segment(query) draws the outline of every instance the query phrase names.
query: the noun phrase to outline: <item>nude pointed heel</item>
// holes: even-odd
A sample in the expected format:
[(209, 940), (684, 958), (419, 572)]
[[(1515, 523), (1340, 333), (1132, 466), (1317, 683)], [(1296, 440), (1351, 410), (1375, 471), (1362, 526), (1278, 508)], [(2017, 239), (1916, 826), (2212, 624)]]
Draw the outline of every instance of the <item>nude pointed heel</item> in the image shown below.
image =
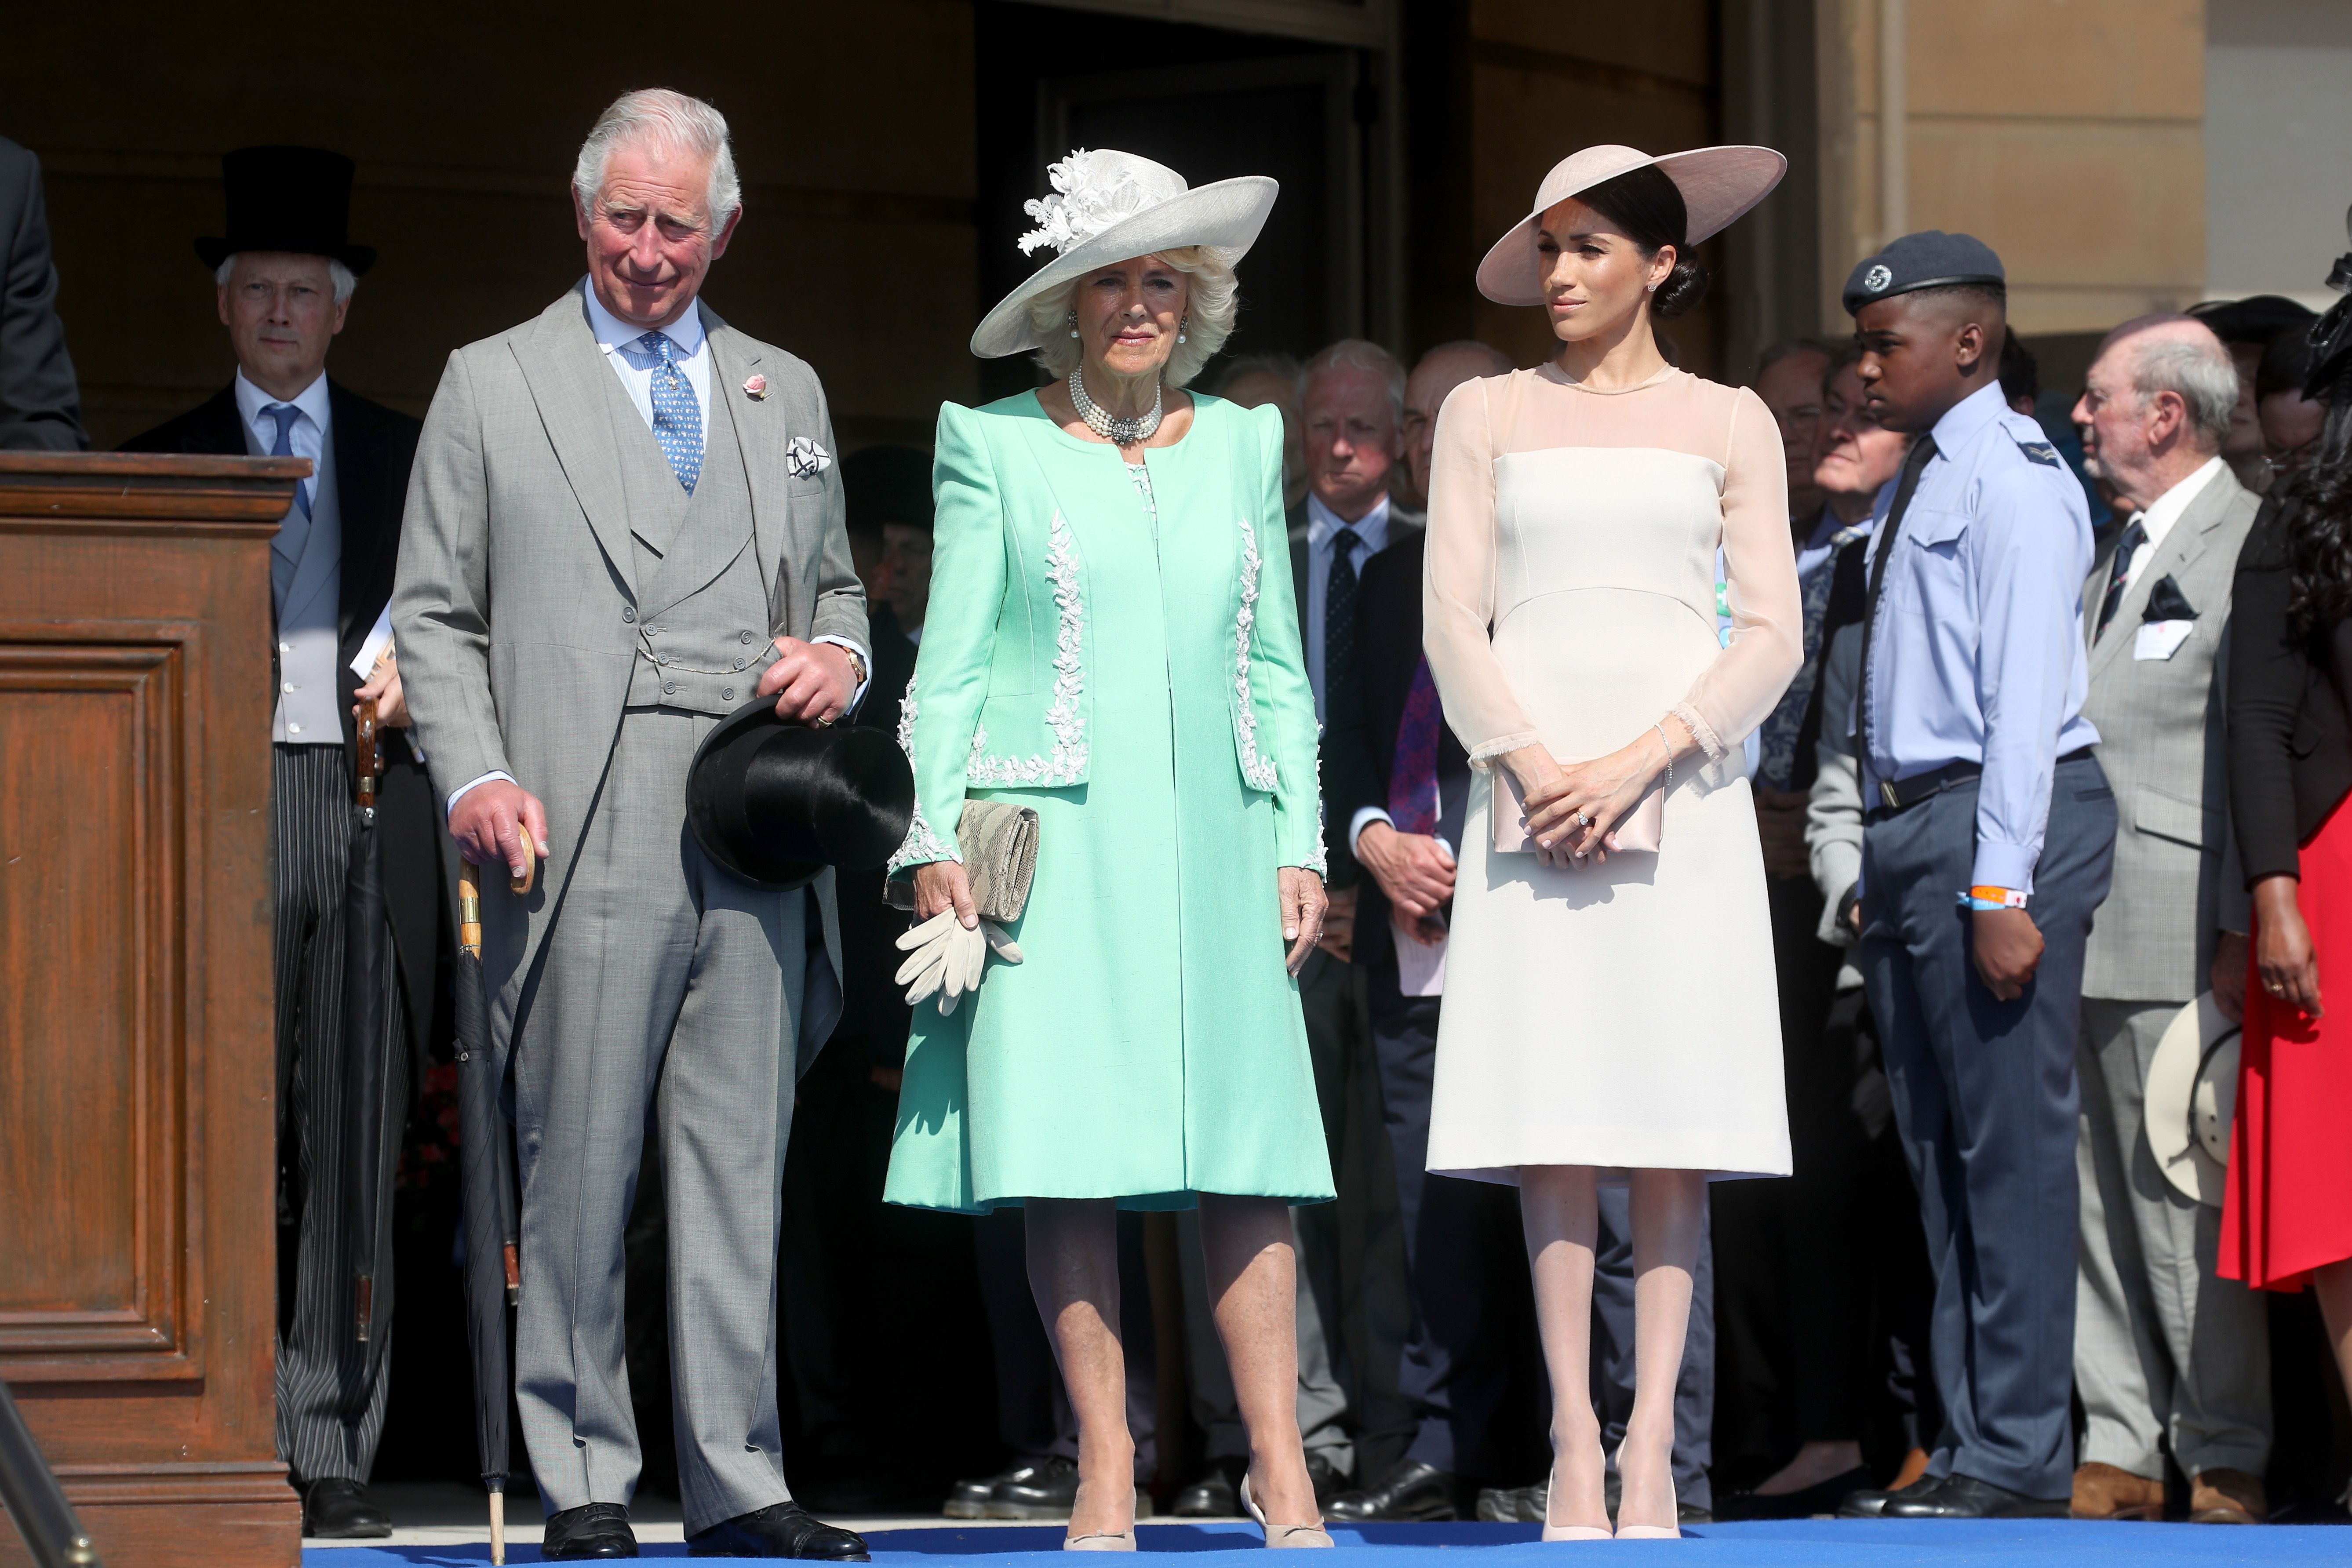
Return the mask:
[(1265, 1545), (1270, 1549), (1303, 1548), (1307, 1549), (1335, 1548), (1336, 1542), (1319, 1524), (1276, 1527), (1270, 1525), (1252, 1497), (1248, 1478), (1244, 1475), (1240, 1488), (1239, 1498), (1244, 1511), (1265, 1531)]
[(1138, 1550), (1137, 1534), (1135, 1525), (1131, 1522), (1126, 1531), (1115, 1532), (1093, 1532), (1066, 1538), (1062, 1550), (1068, 1551), (1106, 1552), (1134, 1552)]
[(1541, 1540), (1545, 1542), (1574, 1542), (1602, 1541), (1613, 1539), (1612, 1531), (1609, 1528), (1580, 1525), (1556, 1525), (1551, 1522), (1551, 1503), (1553, 1488), (1556, 1483), (1557, 1460), (1553, 1471), (1548, 1475)]
[[(1678, 1540), (1683, 1538), (1678, 1525), (1629, 1525), (1620, 1524), (1615, 1531), (1615, 1538), (1621, 1540)], [(1624, 1441), (1621, 1441), (1618, 1455), (1621, 1478), (1623, 1472)], [(1671, 1468), (1669, 1468), (1669, 1482), (1671, 1490)], [(1620, 1514), (1622, 1519), (1622, 1504), (1621, 1500)]]

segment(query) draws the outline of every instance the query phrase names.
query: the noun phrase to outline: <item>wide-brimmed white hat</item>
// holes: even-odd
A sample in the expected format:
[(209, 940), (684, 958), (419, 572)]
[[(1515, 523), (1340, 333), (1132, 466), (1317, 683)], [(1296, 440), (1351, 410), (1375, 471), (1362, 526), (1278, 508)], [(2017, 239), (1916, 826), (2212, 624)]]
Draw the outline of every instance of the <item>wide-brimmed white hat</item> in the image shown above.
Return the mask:
[(2144, 1122), (2152, 1154), (2166, 1179), (2184, 1195), (2211, 1206), (2222, 1204), (2238, 1078), (2242, 1031), (2223, 1016), (2210, 991), (2182, 1008), (2168, 1026), (2150, 1061), (2144, 1089)]
[(979, 357), (1003, 357), (1043, 346), (1026, 310), (1030, 301), (1108, 264), (1186, 247), (1216, 247), (1238, 255), (1252, 247), (1267, 219), (1280, 187), (1270, 176), (1240, 176), (1192, 189), (1175, 171), (1134, 154), (1109, 149), (1078, 150), (1047, 169), (1054, 194), (1024, 205), (1039, 226), (1020, 240), (1024, 254), (1050, 245), (1058, 254), (1013, 289), (987, 314), (973, 334), (971, 351)]
[(1654, 157), (1629, 146), (1604, 144), (1582, 149), (1553, 166), (1539, 186), (1532, 211), (1493, 246), (1480, 265), (1475, 279), (1482, 295), (1497, 303), (1518, 306), (1543, 304), (1543, 282), (1537, 248), (1537, 232), (1543, 214), (1563, 200), (1635, 169), (1654, 164), (1680, 189), (1687, 210), (1686, 244), (1694, 246), (1716, 234), (1759, 204), (1779, 184), (1788, 167), (1785, 156), (1767, 147), (1741, 145), (1711, 147)]

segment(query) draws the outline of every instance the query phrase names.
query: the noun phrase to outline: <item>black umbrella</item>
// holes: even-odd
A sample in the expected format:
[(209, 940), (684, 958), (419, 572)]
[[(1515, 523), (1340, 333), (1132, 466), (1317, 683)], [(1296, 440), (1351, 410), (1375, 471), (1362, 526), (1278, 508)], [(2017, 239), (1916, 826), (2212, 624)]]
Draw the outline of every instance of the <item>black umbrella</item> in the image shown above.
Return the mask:
[(365, 700), (359, 707), (355, 764), (357, 783), (344, 900), (345, 947), (343, 1012), (344, 1089), (348, 1157), (352, 1163), (344, 1231), (352, 1249), (355, 1338), (364, 1345), (371, 1340), (375, 1268), (382, 1255), (381, 1208), (384, 1128), (394, 1109), (385, 1104), (389, 1079), (384, 1059), (388, 934), (381, 839), (377, 830), (376, 784), (384, 768), (375, 704)]
[[(478, 1455), (489, 1501), (492, 1563), (505, 1562), (503, 1490), (509, 1475), (510, 1372), (508, 1311), (519, 1293), (519, 1247), (511, 1145), (499, 1100), (481, 959), (480, 893), (477, 869), (466, 862), (459, 875), (459, 934), (455, 997), (456, 1051), (458, 1067), (467, 1319), (474, 1376)], [(518, 892), (530, 890), (531, 872), (513, 884)]]

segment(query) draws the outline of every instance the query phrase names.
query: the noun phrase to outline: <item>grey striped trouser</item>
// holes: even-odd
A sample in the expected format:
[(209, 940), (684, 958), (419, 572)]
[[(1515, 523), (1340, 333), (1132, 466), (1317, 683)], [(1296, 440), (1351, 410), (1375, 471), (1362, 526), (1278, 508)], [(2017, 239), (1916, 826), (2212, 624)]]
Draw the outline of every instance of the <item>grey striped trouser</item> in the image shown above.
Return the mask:
[(384, 1038), (373, 1043), (384, 1059), (387, 1091), (378, 1237), (387, 1237), (376, 1262), (370, 1343), (357, 1342), (345, 1208), (352, 1173), (346, 1155), (345, 1079), (353, 1053), (344, 1047), (342, 1026), (346, 947), (343, 908), (352, 826), (352, 766), (342, 746), (274, 746), (272, 839), (275, 892), (276, 1034), (280, 1101), (279, 1168), (299, 1220), (291, 1314), (281, 1310), (277, 1373), (278, 1450), (299, 1483), (331, 1477), (366, 1480), (384, 1420), (393, 1307), (389, 1213), (410, 1074), (404, 1009), (389, 934), (376, 982), (385, 995)]

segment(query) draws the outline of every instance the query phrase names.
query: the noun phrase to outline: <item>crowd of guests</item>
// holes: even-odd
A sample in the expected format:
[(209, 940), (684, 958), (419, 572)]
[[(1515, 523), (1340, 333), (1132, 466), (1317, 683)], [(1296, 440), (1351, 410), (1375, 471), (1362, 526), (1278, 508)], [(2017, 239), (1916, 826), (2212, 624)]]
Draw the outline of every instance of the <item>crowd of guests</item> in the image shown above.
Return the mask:
[[(1426, 1171), (1431, 1069), (1441, 996), (1403, 933), (1443, 933), (1471, 767), (1450, 729), (1435, 740), (1435, 818), (1400, 826), (1387, 799), (1422, 637), (1423, 537), (1438, 408), (1463, 382), (1512, 370), (1508, 355), (1476, 341), (1439, 343), (1408, 367), (1373, 342), (1343, 341), (1307, 360), (1237, 353), (1212, 376), (1215, 395), (1282, 411), (1301, 638), (1324, 731), (1333, 911), (1300, 983), (1340, 1203), (1300, 1211), (1299, 1409), (1311, 1470), (1329, 1518), (1368, 1521), (1542, 1518), (1543, 1417), (1511, 1389), (1535, 1356), (1535, 1324), (1513, 1194)], [(1675, 1479), (1684, 1517), (1798, 1517), (1919, 1479), (1943, 1419), (1931, 1367), (1935, 1279), (1856, 952), (1864, 804), (1850, 735), (1868, 542), (1913, 441), (1873, 416), (1855, 344), (1802, 338), (1768, 347), (1748, 377), (1780, 425), (1805, 616), (1806, 665), (1759, 732), (1751, 778), (1770, 895), (1795, 1176), (1717, 1186), (1676, 1409)], [(2129, 1519), (2169, 1516), (2240, 1523), (2270, 1516), (2271, 1315), (2242, 1264), (2224, 1264), (2219, 1184), (2201, 1202), (2161, 1175), (2147, 1133), (2146, 1081), (2165, 1029), (2206, 990), (2235, 1019), (2245, 997), (2251, 920), (2229, 808), (2229, 659), (2096, 654), (2124, 601), (2093, 580), (2084, 601), (2092, 676), (2085, 706), (2125, 816), (2083, 977), (2078, 1089), (2043, 1084), (2053, 1109), (2079, 1095), (2080, 1260), (2068, 1285), (2079, 1447), (2070, 1506), (2076, 1517)], [(2251, 629), (2231, 594), (2262, 494), (2292, 487), (2320, 449), (2326, 399), (2306, 395), (2314, 312), (2273, 296), (2127, 322), (2101, 345), (2078, 403), (2043, 393), (2032, 353), (2008, 334), (1998, 361), (2001, 401), (2021, 416), (2047, 416), (2101, 521), (2099, 570), (2130, 587), (2150, 557), (2148, 513), (2210, 533), (2195, 556), (2156, 574), (2243, 647), (2284, 626)], [(1146, 1447), (1139, 1478), (1178, 1516), (1231, 1515), (1247, 1453), (1195, 1266), (1184, 1278), (1186, 1389), (1200, 1444), (1181, 1479)], [(927, 521), (926, 455), (906, 447), (853, 458), (852, 517), (891, 517), (864, 545), (869, 594), (919, 633), (929, 549), (905, 544)], [(1066, 1415), (1055, 1440), (1007, 1425), (1008, 1467), (955, 1485), (953, 1516), (1055, 1517), (1076, 1495), (1075, 1429)], [(1632, 1404), (1632, 1258), (1623, 1188), (1604, 1195), (1591, 1374), (1613, 1451)], [(1014, 1249), (982, 1245), (981, 1269), (1005, 1271), (1003, 1340), (1034, 1339)], [(1048, 1358), (1000, 1351), (998, 1377), (1053, 1378)], [(1151, 1386), (1149, 1326), (1137, 1325), (1129, 1386)], [(1006, 1410), (1052, 1408), (1045, 1391)]]
[[(730, 1154), (782, 1192), (780, 1447), (821, 1510), (907, 1500), (877, 1479), (909, 1468), (863, 1407), (900, 1353), (871, 1323), (890, 1204), (975, 1215), (916, 1245), (953, 1257), (993, 1363), (996, 1439), (1007, 1462), (948, 1488), (954, 1517), (1074, 1519), (1071, 1544), (1132, 1548), (1128, 1505), (1080, 1482), (1132, 1467), (1137, 1510), (1278, 1519), (1542, 1521), (1549, 1539), (1608, 1533), (1622, 1491), (1667, 1521), (1837, 1514), (2262, 1521), (2274, 1465), (2269, 1291), (2315, 1293), (2338, 1373), (2352, 1379), (2352, 1090), (2321, 987), (2345, 961), (2352, 784), (2352, 342), (2292, 300), (2242, 300), (2126, 321), (2109, 333), (2070, 405), (2008, 327), (1999, 259), (1968, 236), (1910, 235), (1856, 265), (1853, 341), (1766, 349), (1738, 394), (1646, 362), (1705, 284), (1694, 263), (1661, 261), (1627, 315), (1640, 352), (1601, 352), (1558, 316), (1559, 355), (1537, 368), (1482, 342), (1446, 342), (1407, 365), (1375, 342), (1217, 357), (1233, 325), (1233, 269), (1273, 198), (1169, 180), (1207, 238), (1174, 230), (1134, 256), (1065, 245), (974, 336), (974, 352), (1034, 352), (1051, 382), (1034, 397), (1069, 444), (1032, 449), (1004, 405), (943, 415), (938, 451), (803, 448), (780, 470), (830, 495), (848, 559), (793, 624), (761, 694), (898, 734), (914, 760), (916, 826), (891, 869), (916, 887), (918, 937), (965, 918), (987, 1004), (903, 989), (907, 927), (877, 868), (838, 889), (839, 1014), (796, 1106), (746, 1113), (799, 1143)], [(339, 1012), (342, 851), (306, 833), (351, 787), (341, 710), (356, 699), (407, 717), (383, 649), (412, 422), (329, 385), (323, 365), (372, 254), (342, 235), (350, 166), (308, 150), (256, 149), (256, 190), (334, 187), (323, 206), (238, 206), (205, 242), (240, 375), (134, 448), (309, 456), (274, 563), (282, 1051), (289, 1184), (324, 1214), (342, 1093), (301, 1046)], [(1525, 960), (1564, 931), (1506, 903), (1488, 822), (1510, 788), (1540, 865), (1601, 863), (1646, 794), (1530, 744), (1511, 681), (1579, 640), (1654, 636), (1629, 582), (1659, 564), (1543, 560), (1525, 539), (1538, 509), (1654, 505), (1709, 472), (1704, 549), (1673, 568), (1711, 592), (1713, 640), (1659, 647), (1703, 673), (1653, 729), (1677, 835), (1751, 801), (1769, 973), (1737, 951), (1749, 932), (1706, 891), (1614, 886), (1687, 926), (1686, 950), (1649, 940), (1625, 1000), (1524, 963), (1491, 968), (1505, 931)], [(1277, 866), (1286, 968), (1187, 915), (1166, 933), (1108, 929), (1090, 888), (1042, 879), (1015, 945), (974, 907), (938, 803), (1085, 783), (1109, 805), (1031, 795), (1064, 866), (1160, 835), (1181, 850), (1185, 897), (1257, 898)], [(352, 1242), (289, 1220), (280, 1438), (318, 1534), (373, 1532), (364, 1483), (390, 1396), (382, 1360), (343, 1345), (331, 1279)], [(672, 357), (758, 349), (704, 327), (639, 333), (597, 303), (593, 212), (616, 146), (583, 153), (588, 301), (555, 305), (551, 345), (583, 316), (653, 437), (621, 483), (679, 515), (730, 505), (705, 440), (733, 439)], [(1616, 1071), (1518, 1027), (1555, 985), (1644, 1031), (1691, 1101), (1635, 1130), (1640, 1149), (1698, 1120), (1707, 1159), (1561, 1153), (1512, 1121)], [(1242, 546), (1239, 704), (1187, 707), (1186, 689), (1222, 690), (1234, 623), (1171, 613), (1158, 545), (1232, 524), (1163, 452), (1270, 463), (1288, 560)], [(667, 1257), (689, 1271), (724, 1270), (663, 1237), (667, 1100), (578, 1193), (631, 1276), (593, 1325), (616, 1362)], [(535, 1451), (629, 1449), (540, 1480), (581, 1556), (627, 1535), (604, 1494), (635, 1484), (630, 1377), (523, 1407)], [(666, 803), (694, 747), (657, 720), (698, 695), (714, 722), (750, 694), (749, 654), (708, 668), (658, 652), (628, 662), (617, 778)], [(1005, 498), (1024, 484), (1077, 488), (1088, 428), (1129, 457), (1150, 522), (1087, 563), (1089, 735), (1075, 703), (1079, 596), (1060, 523)], [(1526, 224), (1527, 268), (1562, 206), (1651, 259), (1705, 237), (1659, 160), (1580, 174)], [(0, 362), (0, 445), (79, 441), (44, 256)], [(707, 1538), (808, 1556), (863, 1550), (773, 1501), (773, 1455), (698, 1480)], [(1255, 1083), (1202, 1123), (1180, 1082), (1163, 1113), (1092, 1116), (1122, 1094), (1073, 1017), (1147, 1041), (1156, 1029), (1186, 1069)], [(480, 744), (445, 728), (432, 753), (469, 779), (445, 804), (469, 858), (502, 859), (541, 804)], [(637, 1030), (599, 1015), (595, 980), (645, 944), (562, 927), (541, 964), (568, 1039)], [(1016, 637), (976, 580), (975, 530), (1036, 529), (1034, 606)], [(385, 1016), (386, 1054), (425, 1077), (434, 959)], [(1786, 1138), (1740, 1113), (1751, 1049), (1776, 1037)], [(474, 519), (464, 465), (424, 460), (409, 509)], [(928, 748), (915, 715), (986, 690), (957, 670), (1031, 662)], [(794, 888), (750, 911), (812, 956), (831, 934)], [(1274, 810), (1187, 773), (1213, 739)], [(1545, 597), (1563, 615), (1507, 654), (1487, 629)], [(1480, 272), (1488, 298), (1533, 304), (1505, 241)], [(465, 709), (421, 635), (420, 709)], [(755, 619), (762, 591), (748, 550), (711, 558)], [(1076, 1162), (1132, 1205), (1046, 1196)], [(736, 377), (752, 404), (807, 397), (814, 376)], [(1232, 1026), (1208, 1047), (1184, 1014), (1213, 988)], [(617, 879), (636, 846), (597, 840), (580, 874)], [(1165, 384), (1208, 397), (1156, 444)], [(667, 1035), (635, 1041), (673, 1081), (697, 1081)], [(1074, 285), (1192, 304), (1096, 310)], [(695, 935), (645, 983), (685, 994)], [(446, 847), (419, 756), (410, 811)], [(478, 418), (539, 428), (520, 390)], [(670, 804), (625, 830), (667, 853)], [(413, 607), (443, 585), (400, 549)], [(667, 910), (681, 934), (708, 926), (700, 892)], [(526, 1095), (595, 1100), (558, 1071)], [(1652, 1062), (1601, 1091), (1639, 1105)]]

